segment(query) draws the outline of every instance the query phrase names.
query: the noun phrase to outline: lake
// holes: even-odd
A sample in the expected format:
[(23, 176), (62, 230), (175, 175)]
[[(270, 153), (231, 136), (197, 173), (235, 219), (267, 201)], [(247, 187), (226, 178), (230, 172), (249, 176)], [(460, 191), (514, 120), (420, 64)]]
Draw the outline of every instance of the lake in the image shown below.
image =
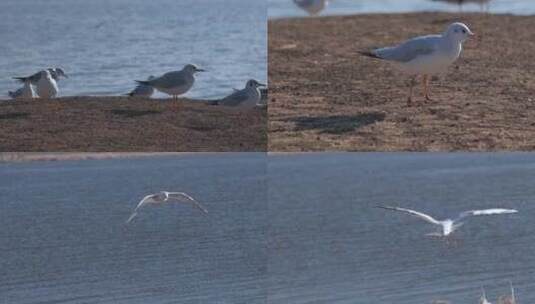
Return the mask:
[[(60, 96), (85, 95), (118, 95), (127, 93), (136, 86), (134, 80), (144, 80), (150, 75), (160, 75), (168, 71), (179, 70), (186, 64), (194, 63), (210, 72), (198, 74), (195, 86), (184, 96), (192, 98), (218, 98), (231, 93), (233, 88), (243, 88), (247, 79), (254, 78), (262, 82), (267, 82), (267, 4), (265, 0), (156, 0), (152, 1), (136, 0), (69, 0), (1, 0), (0, 5), (0, 28), (2, 28), (0, 50), (0, 98), (6, 98), (8, 90), (14, 90), (20, 85), (11, 78), (15, 76), (27, 76), (45, 67), (62, 67), (70, 77), (59, 82)], [(162, 97), (166, 95), (159, 93), (154, 97)]]

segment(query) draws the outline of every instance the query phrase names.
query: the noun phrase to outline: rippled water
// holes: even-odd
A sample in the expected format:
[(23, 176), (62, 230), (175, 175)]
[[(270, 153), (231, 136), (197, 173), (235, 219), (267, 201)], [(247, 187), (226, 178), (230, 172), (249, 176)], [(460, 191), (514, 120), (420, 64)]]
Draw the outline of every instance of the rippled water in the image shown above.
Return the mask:
[[(481, 12), (483, 8), (478, 4), (470, 3), (463, 5), (461, 10), (457, 4), (452, 4), (442, 0), (335, 0), (330, 2), (326, 9), (322, 13), (322, 15), (339, 15), (369, 13), (389, 13), (412, 12), (423, 11), (472, 12)], [(530, 15), (535, 14), (535, 1), (529, 0), (490, 0), (490, 13), (507, 13), (523, 15)], [(267, 0), (269, 7), (269, 17), (273, 18), (302, 16), (306, 16), (306, 13), (295, 6), (292, 0)]]
[(185, 96), (193, 98), (212, 98), (227, 95), (234, 87), (242, 89), (247, 79), (254, 78), (264, 83), (267, 79), (267, 33), (266, 29), (267, 5), (265, 0), (98, 0), (87, 1), (83, 0), (1, 0), (0, 5), (0, 85), (0, 97), (6, 97), (8, 90), (16, 89), (19, 85), (10, 78), (14, 76), (25, 76), (45, 67), (62, 67), (71, 78), (60, 82), (61, 95), (116, 95), (126, 93), (133, 88), (135, 79), (143, 80), (152, 74), (159, 75), (168, 71), (181, 69), (186, 63), (196, 63), (210, 72), (198, 75), (196, 84)]
[[(269, 303), (393, 303), (400, 304), (429, 303), (433, 300), (446, 299), (454, 303), (478, 303), (480, 288), (484, 286), (492, 303), (499, 295), (509, 293), (509, 278), (516, 284), (518, 303), (533, 303), (535, 299), (533, 275), (535, 268), (535, 186), (535, 154), (317, 154), (272, 157), (268, 165), (269, 201)], [(458, 232), (455, 243), (449, 244), (424, 237), (425, 233), (434, 232), (434, 228), (411, 217), (374, 208), (378, 204), (395, 204), (426, 211), (440, 218), (454, 216), (463, 210), (499, 206), (520, 209), (519, 214), (481, 218), (470, 218)]]
[[(266, 303), (266, 218), (265, 155), (251, 153), (210, 156), (188, 156), (168, 158), (17, 164), (0, 165), (0, 283), (0, 303)], [(205, 215), (186, 205), (175, 205), (147, 208), (128, 227), (123, 224), (140, 198), (147, 193), (163, 189), (186, 191), (205, 204), (210, 214)]]

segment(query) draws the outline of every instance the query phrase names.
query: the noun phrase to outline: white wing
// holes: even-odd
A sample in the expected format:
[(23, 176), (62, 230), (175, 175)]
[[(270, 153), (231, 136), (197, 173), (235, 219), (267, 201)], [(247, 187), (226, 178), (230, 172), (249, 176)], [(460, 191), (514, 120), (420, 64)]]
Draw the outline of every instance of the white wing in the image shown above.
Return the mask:
[(153, 198), (157, 195), (153, 194), (151, 194), (146, 196), (138, 203), (138, 204), (126, 222), (127, 224), (131, 222), (137, 215), (137, 210), (141, 207), (147, 203), (152, 202), (153, 202)]
[(193, 203), (196, 207), (205, 213), (208, 213), (207, 209), (202, 206), (199, 202), (189, 195), (183, 192), (167, 192), (169, 197), (170, 198), (183, 202)]
[(472, 216), (486, 215), (490, 215), (507, 214), (517, 213), (518, 211), (514, 209), (493, 208), (491, 209), (473, 210), (462, 212), (455, 221), (458, 221), (464, 218)]
[(383, 209), (397, 211), (407, 213), (414, 216), (433, 224), (439, 225), (442, 223), (441, 222), (426, 214), (412, 210), (403, 208), (387, 206), (378, 206), (378, 208), (382, 208)]

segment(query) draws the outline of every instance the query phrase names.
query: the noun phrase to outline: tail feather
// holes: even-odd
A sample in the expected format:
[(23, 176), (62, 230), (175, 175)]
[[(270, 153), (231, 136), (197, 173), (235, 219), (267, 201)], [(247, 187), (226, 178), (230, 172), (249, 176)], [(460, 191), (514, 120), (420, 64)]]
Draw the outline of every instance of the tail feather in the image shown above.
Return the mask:
[(141, 85), (151, 86), (150, 81), (143, 81), (135, 80), (135, 82)]
[(374, 52), (370, 51), (358, 51), (359, 54), (367, 57), (379, 59), (383, 59), (381, 57), (377, 56)]
[(208, 105), (212, 105), (216, 106), (219, 105), (221, 100), (210, 100), (206, 102)]
[(14, 77), (12, 78), (20, 82), (25, 83), (28, 79), (28, 77)]

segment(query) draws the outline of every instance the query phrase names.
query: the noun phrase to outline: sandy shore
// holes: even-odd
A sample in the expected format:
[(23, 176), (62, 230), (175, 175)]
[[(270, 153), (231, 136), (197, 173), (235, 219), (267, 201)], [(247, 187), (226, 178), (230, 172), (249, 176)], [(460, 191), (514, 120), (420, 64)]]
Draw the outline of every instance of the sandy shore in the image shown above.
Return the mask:
[(138, 153), (134, 152), (128, 153), (111, 153), (107, 152), (93, 153), (60, 152), (55, 153), (45, 152), (0, 152), (0, 162), (21, 162), (44, 161), (64, 161), (87, 160), (95, 159), (99, 160), (104, 159), (133, 158), (164, 156), (176, 156), (189, 153), (162, 152), (160, 153)]
[(187, 152), (204, 151), (208, 152), (231, 151), (266, 151), (267, 137), (266, 131), (267, 117), (265, 109), (241, 109), (207, 105), (202, 102), (182, 99), (177, 102), (170, 100), (129, 99), (124, 97), (68, 97), (47, 101), (37, 99), (29, 101), (0, 101), (0, 151), (48, 152), (52, 151), (73, 152)]
[[(457, 151), (535, 150), (535, 43), (535, 16), (428, 13), (411, 14), (371, 15), (273, 20), (269, 22), (269, 78), (270, 82), (269, 133), (269, 151), (308, 151), (331, 150), (370, 151)], [(432, 103), (407, 108), (407, 78), (387, 63), (357, 55), (357, 51), (377, 46), (387, 46), (421, 34), (442, 32), (447, 25), (454, 21), (466, 22), (478, 36), (467, 43), (460, 59), (445, 73), (432, 82)], [(422, 101), (421, 88), (417, 86), (415, 102)]]

